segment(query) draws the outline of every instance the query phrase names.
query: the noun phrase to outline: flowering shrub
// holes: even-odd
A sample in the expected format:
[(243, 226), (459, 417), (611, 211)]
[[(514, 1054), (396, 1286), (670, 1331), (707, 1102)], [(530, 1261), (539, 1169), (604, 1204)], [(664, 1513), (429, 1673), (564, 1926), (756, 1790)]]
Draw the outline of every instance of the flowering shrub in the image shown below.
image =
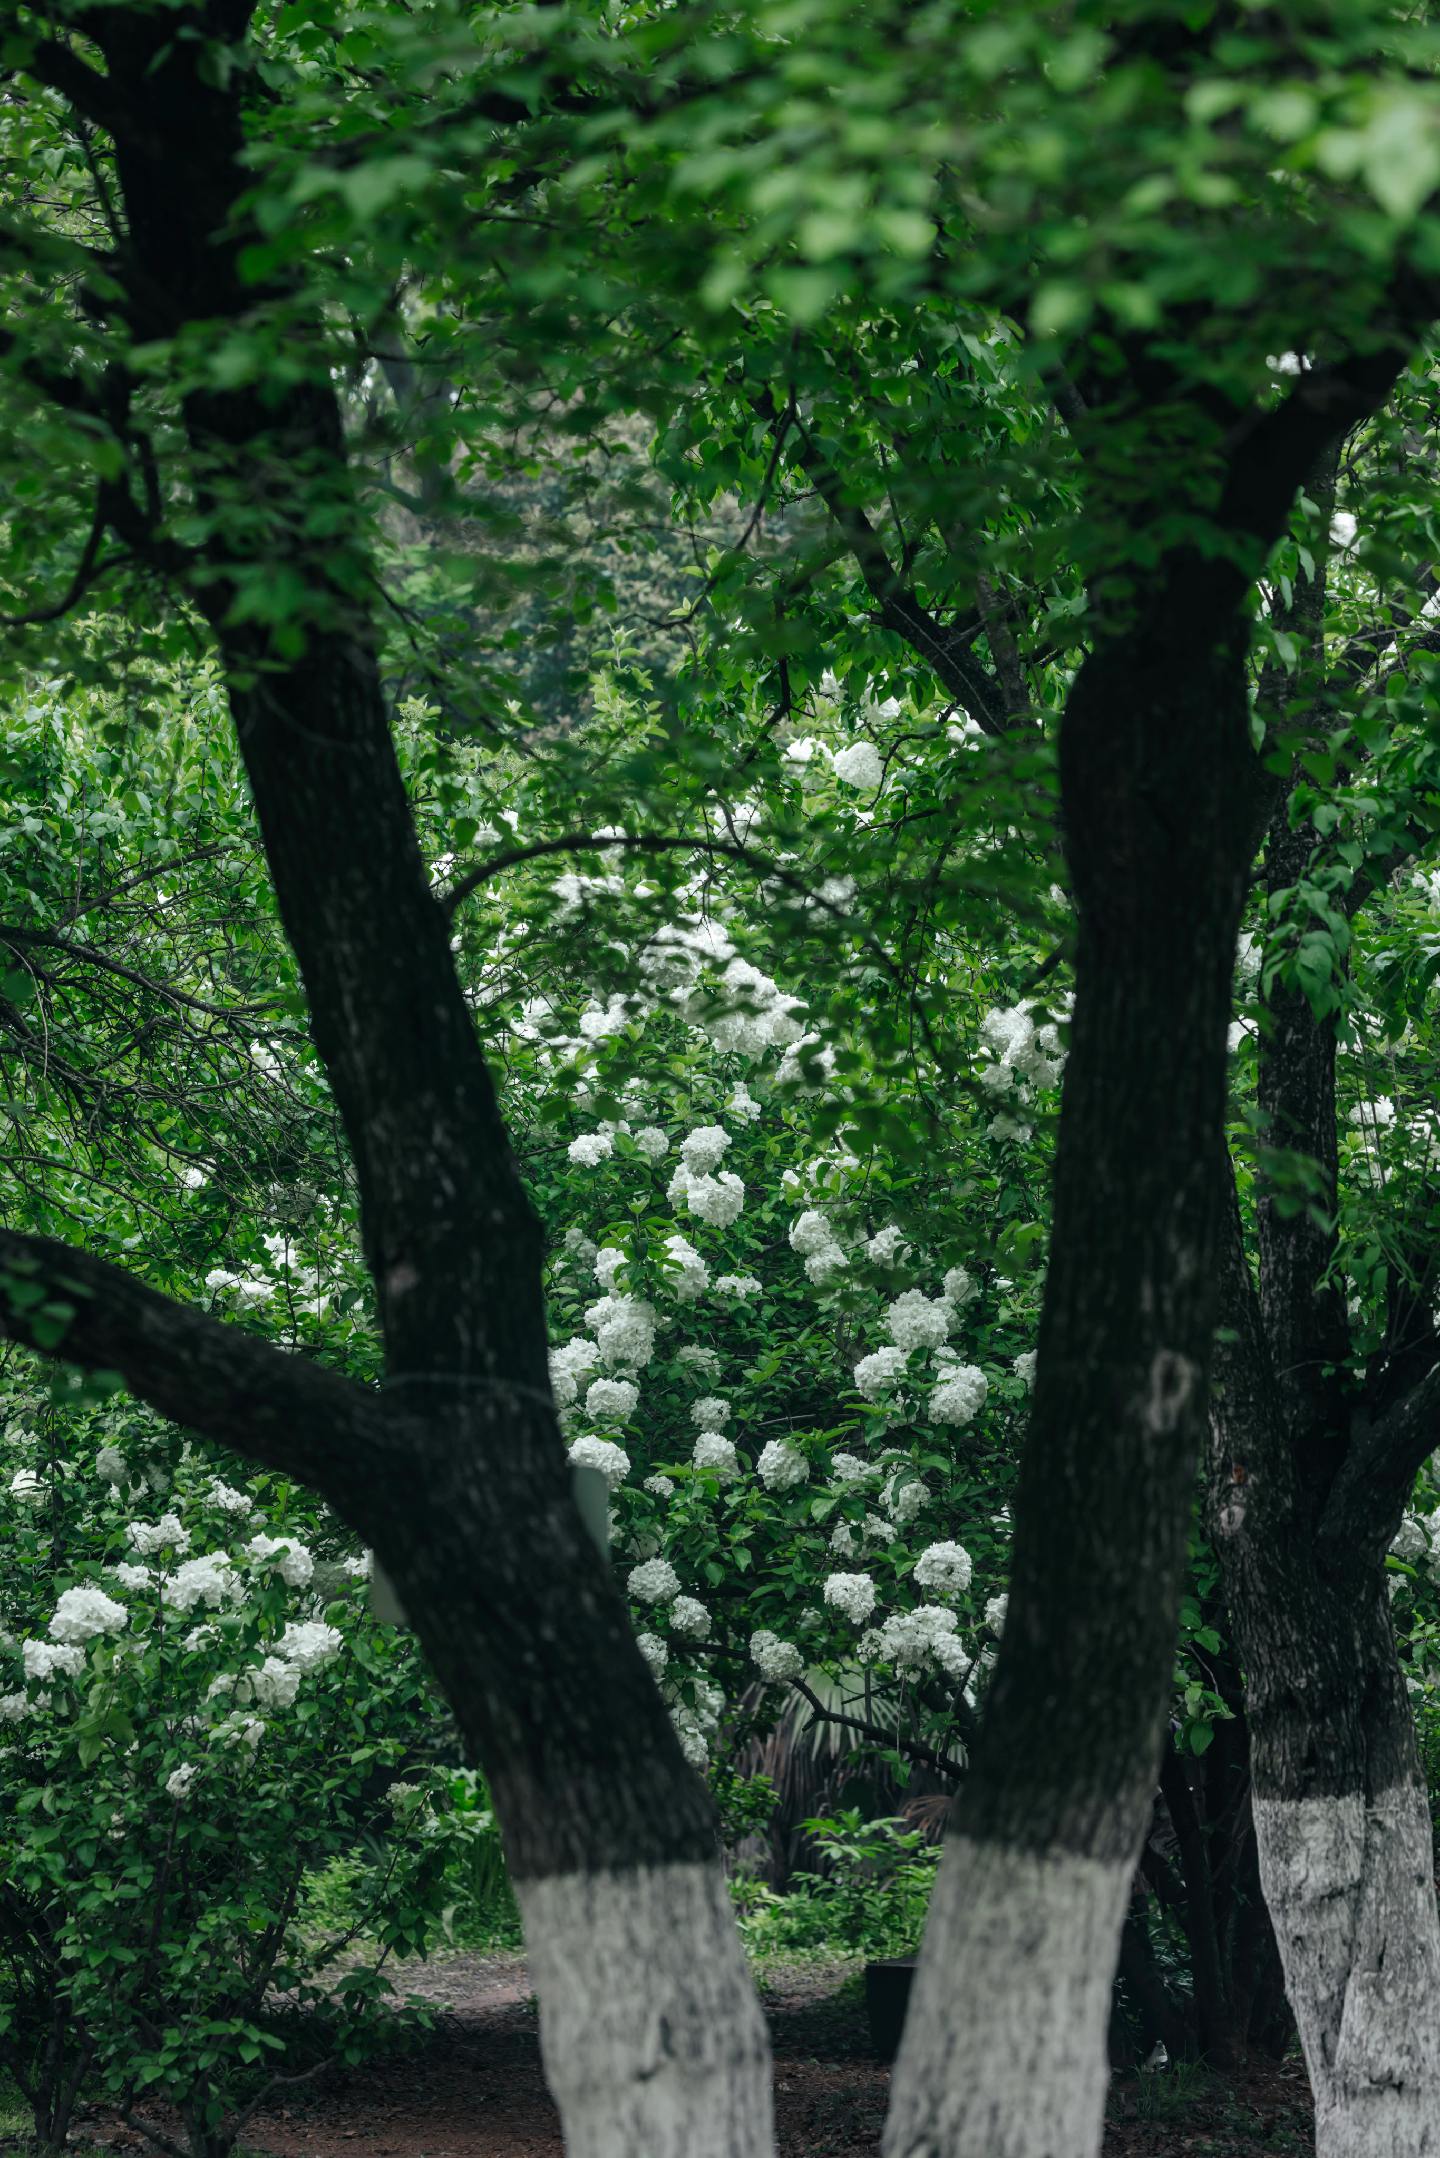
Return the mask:
[[(177, 2111), (194, 2158), (225, 2153), (263, 2095), (317, 2055), (359, 2056), (388, 1987), (380, 1967), (391, 1954), (421, 1951), (439, 1927), (452, 1807), (441, 1780), (383, 1789), (395, 1765), (430, 1745), (435, 1712), (412, 1644), (369, 1617), (363, 1559), (345, 1555), (330, 1529), (271, 1492), (266, 1531), (256, 1496), (215, 1477), (188, 1452), (162, 1502), (113, 1444), (92, 1455), (76, 1418), (66, 1465), (39, 1463), (7, 1502), (0, 1561), (0, 1807), (10, 1827), (4, 1880), (0, 2059), (30, 2099), (43, 2138), (58, 2141), (82, 2074), (153, 2135), (145, 2104), (160, 2097)], [(309, 1879), (368, 1836), (372, 1850), (351, 1925), (326, 1938), (299, 1922)], [(368, 1966), (346, 1968), (343, 1953), (362, 1929), (379, 1947)]]

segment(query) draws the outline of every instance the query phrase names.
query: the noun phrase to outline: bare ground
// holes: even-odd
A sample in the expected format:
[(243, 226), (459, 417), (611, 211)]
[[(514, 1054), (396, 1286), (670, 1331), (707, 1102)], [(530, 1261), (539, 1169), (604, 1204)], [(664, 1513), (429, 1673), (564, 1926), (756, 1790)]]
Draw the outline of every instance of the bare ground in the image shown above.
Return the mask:
[[(540, 2072), (536, 2016), (522, 1958), (460, 1955), (405, 1973), (405, 1987), (435, 2010), (435, 2028), (411, 2051), (293, 2092), (288, 2103), (256, 2115), (244, 2135), (247, 2149), (277, 2158), (482, 2158), (563, 2158), (558, 2124)], [(878, 2154), (890, 2073), (871, 2057), (863, 2007), (846, 1966), (795, 1965), (772, 1972), (764, 1988), (774, 2044), (777, 2125), (782, 2158), (850, 2158)], [(1222, 2079), (1192, 2072), (1118, 2080), (1112, 2092), (1104, 2158), (1295, 2158), (1311, 2148), (1311, 2112), (1304, 2070), (1298, 2061)], [(83, 2124), (82, 2137), (134, 2158), (146, 2147), (117, 2121), (98, 2119)]]

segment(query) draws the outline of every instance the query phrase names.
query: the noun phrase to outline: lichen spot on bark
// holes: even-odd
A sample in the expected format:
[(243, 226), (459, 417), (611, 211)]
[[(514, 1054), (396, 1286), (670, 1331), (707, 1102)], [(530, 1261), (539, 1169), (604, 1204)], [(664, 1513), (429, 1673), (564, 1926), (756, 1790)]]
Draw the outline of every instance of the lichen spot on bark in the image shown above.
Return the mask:
[(1173, 1350), (1161, 1348), (1151, 1360), (1143, 1412), (1147, 1428), (1156, 1436), (1168, 1436), (1178, 1427), (1191, 1399), (1198, 1375), (1198, 1368), (1192, 1360)]
[(388, 1296), (397, 1297), (408, 1293), (419, 1285), (420, 1275), (415, 1265), (407, 1259), (398, 1261), (387, 1270), (385, 1277), (385, 1288)]

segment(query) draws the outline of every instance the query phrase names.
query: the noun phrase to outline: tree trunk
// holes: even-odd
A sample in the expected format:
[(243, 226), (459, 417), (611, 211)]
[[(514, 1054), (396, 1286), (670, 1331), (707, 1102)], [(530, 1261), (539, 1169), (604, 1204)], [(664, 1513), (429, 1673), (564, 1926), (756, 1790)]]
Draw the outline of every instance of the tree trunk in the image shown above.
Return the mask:
[(993, 1693), (936, 1888), (894, 2086), (886, 2158), (1039, 2158), (1098, 2149), (1107, 2076), (1106, 2027), (1122, 1924), (1155, 1789), (1207, 1376), (1218, 1208), (1204, 1160), (1220, 1142), (1232, 958), (1249, 850), (1250, 752), (1240, 607), (1201, 609), (1179, 574), (1086, 659), (1071, 695), (1061, 731), (1062, 805), (1079, 920), (1075, 997), (1055, 1177), (1054, 1222), (1031, 1421), (1019, 1482), (1010, 1604)]

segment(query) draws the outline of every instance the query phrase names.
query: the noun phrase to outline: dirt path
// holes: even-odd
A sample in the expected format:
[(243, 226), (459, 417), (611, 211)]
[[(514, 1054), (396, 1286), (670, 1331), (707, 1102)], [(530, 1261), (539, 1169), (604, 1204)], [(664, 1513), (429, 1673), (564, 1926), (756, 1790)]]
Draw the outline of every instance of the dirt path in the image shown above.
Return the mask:
[[(458, 1956), (405, 1972), (403, 1989), (430, 2003), (437, 2023), (411, 2050), (293, 2093), (288, 2104), (256, 2115), (244, 2135), (245, 2148), (277, 2158), (489, 2158), (564, 2158), (558, 2124), (540, 2072), (536, 2018), (522, 1956)], [(764, 1989), (774, 2045), (778, 2143), (783, 2158), (877, 2158), (890, 2074), (871, 2057), (864, 2013), (844, 1966), (804, 1965), (774, 1971)], [(1298, 2158), (1311, 2147), (1310, 2112), (1303, 2069), (1294, 2062), (1223, 2082), (1193, 2073), (1118, 2082), (1112, 2095), (1104, 2158)], [(122, 2130), (105, 2138), (108, 2148), (137, 2156), (145, 2146)]]

